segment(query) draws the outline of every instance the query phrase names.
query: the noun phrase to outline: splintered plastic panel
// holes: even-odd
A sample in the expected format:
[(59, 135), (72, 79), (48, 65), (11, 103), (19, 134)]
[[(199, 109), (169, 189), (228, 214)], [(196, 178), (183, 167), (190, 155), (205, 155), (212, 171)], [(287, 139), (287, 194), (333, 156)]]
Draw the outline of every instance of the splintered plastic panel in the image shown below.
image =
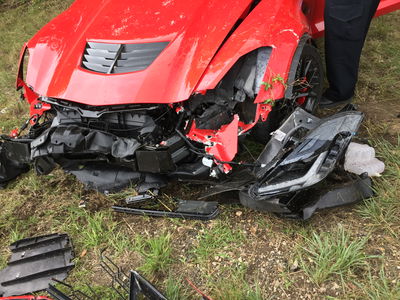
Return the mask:
[(13, 296), (27, 294), (47, 289), (52, 279), (63, 280), (67, 277), (67, 273), (75, 266), (72, 262), (73, 256), (73, 252), (69, 237), (65, 234), (54, 234), (50, 235), (24, 239), (11, 244), (10, 249), (12, 254), (7, 267), (0, 272), (0, 296)]

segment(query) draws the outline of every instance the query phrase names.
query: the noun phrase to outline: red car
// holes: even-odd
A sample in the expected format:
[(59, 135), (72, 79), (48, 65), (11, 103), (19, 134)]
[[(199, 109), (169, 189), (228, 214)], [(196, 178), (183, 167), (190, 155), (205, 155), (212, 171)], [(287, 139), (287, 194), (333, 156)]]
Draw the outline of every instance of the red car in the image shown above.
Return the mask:
[[(323, 73), (321, 58), (312, 40), (323, 35), (323, 0), (233, 0), (229, 1), (203, 0), (190, 1), (174, 0), (151, 1), (147, 0), (76, 0), (72, 6), (41, 29), (22, 49), (17, 84), (30, 106), (31, 117), (21, 130), (16, 130), (0, 144), (0, 184), (5, 184), (33, 165), (38, 174), (47, 174), (59, 165), (90, 187), (102, 191), (115, 191), (133, 183), (137, 184), (139, 193), (160, 189), (172, 180), (200, 181), (218, 185), (216, 191), (239, 190), (243, 205), (289, 215), (304, 213), (305, 203), (291, 205), (291, 197), (299, 191), (307, 190), (327, 177), (341, 157), (362, 119), (362, 115), (355, 111), (345, 111), (324, 121), (312, 116), (322, 92)], [(266, 146), (259, 158), (247, 163), (239, 161), (248, 137)], [(399, 0), (382, 0), (378, 15), (400, 8)]]

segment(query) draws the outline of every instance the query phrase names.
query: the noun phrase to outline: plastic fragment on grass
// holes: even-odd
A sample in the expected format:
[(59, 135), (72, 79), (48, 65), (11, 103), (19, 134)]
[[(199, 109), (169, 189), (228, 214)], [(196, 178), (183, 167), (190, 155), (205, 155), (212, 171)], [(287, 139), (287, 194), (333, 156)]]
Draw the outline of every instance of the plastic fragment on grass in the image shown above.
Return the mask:
[(374, 148), (369, 146), (365, 144), (360, 144), (352, 142), (349, 146), (345, 155), (345, 160), (344, 167), (346, 171), (359, 175), (366, 173), (371, 177), (376, 176), (380, 176), (384, 172), (385, 168), (385, 164), (381, 161), (376, 158), (376, 153)]

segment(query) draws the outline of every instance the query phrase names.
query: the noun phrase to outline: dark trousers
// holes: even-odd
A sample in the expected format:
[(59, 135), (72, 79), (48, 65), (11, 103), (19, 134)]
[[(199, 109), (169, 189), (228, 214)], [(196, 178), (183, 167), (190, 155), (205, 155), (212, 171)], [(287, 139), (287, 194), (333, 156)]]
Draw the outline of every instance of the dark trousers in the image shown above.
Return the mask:
[(325, 28), (326, 30), (325, 37), (327, 76), (330, 87), (325, 94), (328, 99), (335, 100), (346, 100), (354, 96), (354, 92), (358, 77), (359, 64), (362, 50), (371, 21), (378, 7), (380, 0), (326, 0), (325, 15)]

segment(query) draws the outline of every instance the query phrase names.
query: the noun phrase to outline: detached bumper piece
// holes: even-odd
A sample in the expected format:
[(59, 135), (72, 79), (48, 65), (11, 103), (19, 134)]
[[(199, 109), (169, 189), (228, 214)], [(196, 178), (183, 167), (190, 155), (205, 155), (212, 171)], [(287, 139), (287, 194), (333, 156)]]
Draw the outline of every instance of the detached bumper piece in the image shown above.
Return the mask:
[(13, 296), (27, 294), (44, 290), (47, 288), (52, 279), (63, 280), (66, 278), (68, 273), (74, 266), (72, 262), (73, 256), (73, 252), (69, 237), (65, 234), (54, 234), (50, 235), (24, 239), (13, 243), (10, 247), (12, 254), (7, 267), (0, 272), (0, 296)]
[[(348, 107), (349, 111), (343, 111), (333, 116), (323, 119), (316, 118), (298, 107), (295, 111), (273, 135), (271, 139), (258, 159), (258, 163), (261, 167), (256, 168), (253, 172), (258, 181), (240, 192), (240, 200), (243, 205), (254, 209), (272, 212), (285, 217), (307, 219), (318, 209), (353, 203), (372, 196), (371, 182), (369, 178), (363, 178), (353, 179), (342, 188), (330, 190), (326, 195), (321, 195), (321, 189), (311, 194), (310, 190), (329, 176), (342, 158), (352, 138), (356, 134), (363, 119), (363, 114)], [(316, 197), (310, 197), (317, 194), (322, 196)]]
[(178, 200), (178, 207), (176, 211), (169, 211), (153, 210), (140, 208), (136, 208), (117, 206), (113, 206), (112, 209), (116, 212), (132, 214), (137, 215), (157, 217), (179, 218), (206, 221), (211, 220), (217, 217), (219, 213), (218, 202), (193, 201), (185, 200)]
[(0, 188), (5, 186), (7, 183), (23, 173), (27, 172), (29, 169), (29, 147), (27, 144), (17, 143), (9, 141), (0, 142)]

